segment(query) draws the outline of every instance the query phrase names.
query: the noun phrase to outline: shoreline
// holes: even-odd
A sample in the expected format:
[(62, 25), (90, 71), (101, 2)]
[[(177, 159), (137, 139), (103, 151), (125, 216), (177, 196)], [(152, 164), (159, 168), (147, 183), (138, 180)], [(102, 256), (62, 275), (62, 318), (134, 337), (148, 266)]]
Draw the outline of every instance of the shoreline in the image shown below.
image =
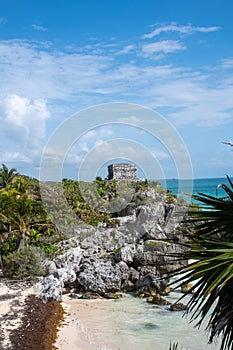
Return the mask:
[[(36, 294), (36, 286), (28, 282), (4, 280), (0, 278), (0, 320), (1, 324), (0, 335), (0, 350), (7, 350), (110, 350), (114, 349), (131, 350), (140, 350), (144, 344), (148, 350), (155, 347), (165, 350), (169, 349), (168, 332), (172, 341), (177, 341), (184, 347), (193, 342), (189, 350), (197, 350), (204, 347), (208, 348), (207, 341), (200, 330), (195, 329), (182, 318), (182, 314), (176, 313), (168, 313), (165, 307), (152, 306), (137, 298), (126, 297), (118, 300), (106, 299), (71, 299), (67, 294), (63, 294), (63, 301), (44, 304)], [(142, 333), (143, 343), (137, 337), (139, 329)], [(211, 349), (218, 349), (212, 343)], [(195, 344), (197, 338), (199, 343)]]
[(100, 347), (92, 342), (91, 341), (88, 336), (88, 330), (85, 330), (82, 324), (81, 325), (82, 311), (78, 309), (80, 304), (77, 299), (71, 299), (64, 295), (63, 296), (63, 300), (61, 304), (64, 310), (64, 317), (57, 329), (57, 336), (54, 345), (56, 349), (61, 350), (100, 350)]
[(0, 350), (64, 350), (99, 350), (99, 347), (91, 343), (87, 333), (81, 324), (82, 312), (79, 311), (77, 299), (71, 299), (64, 293), (62, 302), (53, 301), (45, 304), (37, 295), (37, 285), (27, 281), (18, 281), (5, 278), (1, 276), (0, 281), (0, 320), (1, 324), (0, 335)]

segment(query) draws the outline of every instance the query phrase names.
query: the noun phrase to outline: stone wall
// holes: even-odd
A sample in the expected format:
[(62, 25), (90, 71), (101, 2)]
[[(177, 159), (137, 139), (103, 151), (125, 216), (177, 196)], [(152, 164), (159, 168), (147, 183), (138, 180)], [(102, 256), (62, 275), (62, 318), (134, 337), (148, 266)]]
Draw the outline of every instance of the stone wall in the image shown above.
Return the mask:
[(135, 164), (131, 164), (121, 163), (119, 164), (112, 164), (108, 166), (108, 178), (109, 180), (113, 179), (118, 180), (135, 180), (137, 179), (136, 172), (136, 166)]

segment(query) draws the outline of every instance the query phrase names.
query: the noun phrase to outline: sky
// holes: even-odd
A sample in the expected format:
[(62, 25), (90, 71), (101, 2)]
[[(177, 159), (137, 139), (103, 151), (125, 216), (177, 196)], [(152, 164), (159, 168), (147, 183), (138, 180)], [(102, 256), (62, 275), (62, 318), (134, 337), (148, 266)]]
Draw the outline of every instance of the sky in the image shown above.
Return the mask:
[(156, 178), (189, 177), (200, 178), (233, 176), (233, 154), (230, 148), (221, 141), (233, 141), (233, 2), (229, 0), (188, 1), (184, 0), (133, 0), (103, 1), (85, 0), (50, 1), (40, 0), (0, 0), (0, 162), (15, 168), (21, 173), (39, 178), (45, 175), (50, 179), (64, 177), (91, 179), (98, 175), (106, 176), (106, 165), (116, 161), (137, 163), (141, 177)]

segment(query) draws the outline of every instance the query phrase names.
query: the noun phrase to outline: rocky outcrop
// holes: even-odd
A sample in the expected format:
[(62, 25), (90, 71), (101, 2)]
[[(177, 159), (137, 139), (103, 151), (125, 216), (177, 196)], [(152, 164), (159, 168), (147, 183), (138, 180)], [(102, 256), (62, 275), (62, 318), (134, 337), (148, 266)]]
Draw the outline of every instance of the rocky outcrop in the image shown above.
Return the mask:
[(84, 292), (89, 291), (100, 294), (101, 295), (109, 292), (113, 293), (119, 291), (121, 287), (122, 272), (119, 265), (114, 263), (110, 260), (106, 261), (101, 260), (92, 262), (91, 261), (82, 265), (81, 270), (77, 277), (76, 284), (76, 288), (77, 288)]
[(156, 294), (147, 298), (147, 302), (152, 303), (158, 305), (170, 305), (171, 303), (164, 298), (159, 295), (161, 294)]
[(174, 215), (178, 208), (173, 204), (164, 203), (161, 199), (157, 202), (157, 193), (152, 191), (151, 195), (153, 202), (133, 208), (131, 214), (132, 220), (127, 220), (119, 226), (110, 228), (104, 227), (95, 228), (91, 227), (77, 227), (75, 236), (58, 244), (63, 252), (51, 261), (46, 263), (47, 276), (41, 282), (41, 298), (46, 302), (54, 300), (61, 300), (63, 291), (67, 289), (82, 295), (89, 293), (96, 295), (105, 296), (112, 292), (129, 291), (142, 295), (150, 296), (152, 291), (155, 295), (165, 294), (167, 283), (163, 277), (172, 269), (177, 266), (170, 254), (180, 249), (178, 245), (172, 244), (167, 240), (175, 237), (180, 240), (185, 240), (180, 223), (180, 218)]
[(41, 282), (41, 289), (39, 292), (41, 299), (45, 302), (57, 301), (61, 301), (62, 299), (62, 280), (53, 276), (54, 275), (48, 275), (50, 276), (46, 276)]
[(170, 306), (170, 310), (173, 311), (183, 311), (187, 309), (187, 306), (184, 304), (180, 302), (176, 302), (178, 303), (175, 303), (171, 305)]

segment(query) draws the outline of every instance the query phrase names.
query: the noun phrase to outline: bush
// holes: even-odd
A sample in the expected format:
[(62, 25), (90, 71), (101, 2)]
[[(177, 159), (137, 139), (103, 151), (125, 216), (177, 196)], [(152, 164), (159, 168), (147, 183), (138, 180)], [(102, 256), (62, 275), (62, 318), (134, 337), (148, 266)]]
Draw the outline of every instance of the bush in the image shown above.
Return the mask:
[(5, 276), (17, 279), (32, 279), (36, 276), (41, 276), (45, 274), (45, 272), (42, 266), (43, 254), (44, 256), (43, 250), (37, 247), (32, 246), (28, 246), (23, 248), (8, 255), (3, 257), (3, 266), (4, 270), (3, 271)]

